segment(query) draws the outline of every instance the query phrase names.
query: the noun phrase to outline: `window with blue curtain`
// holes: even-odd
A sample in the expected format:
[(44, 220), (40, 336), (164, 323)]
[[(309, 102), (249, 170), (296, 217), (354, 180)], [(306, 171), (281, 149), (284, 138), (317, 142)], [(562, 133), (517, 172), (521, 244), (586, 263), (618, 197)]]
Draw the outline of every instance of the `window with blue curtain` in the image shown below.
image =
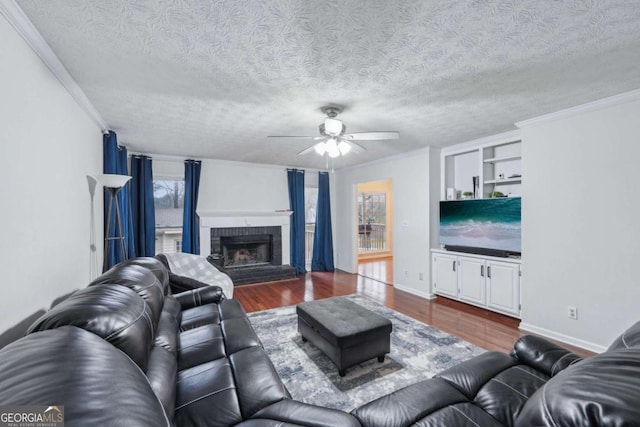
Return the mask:
[(328, 172), (319, 172), (319, 178), (318, 197), (316, 209), (316, 221), (313, 248), (313, 253), (311, 267), (313, 271), (334, 271), (333, 247), (332, 234), (329, 176)]
[[(103, 173), (110, 174), (128, 175), (127, 156), (127, 151), (126, 147), (118, 145), (116, 132), (110, 131), (103, 135)], [(120, 208), (122, 222), (124, 241), (128, 258), (136, 257), (131, 216), (130, 193), (130, 183), (127, 183), (118, 193), (118, 201)], [(119, 236), (117, 226), (115, 209), (109, 213), (107, 209), (109, 205), (110, 196), (106, 188), (104, 191), (104, 232), (105, 238), (115, 238)], [(109, 253), (107, 255), (107, 264), (103, 269), (107, 269), (124, 260), (124, 255), (121, 250), (119, 245), (110, 245)], [(109, 230), (106, 230), (106, 224), (110, 224)], [(108, 221), (109, 214), (111, 214), (111, 219)]]
[(199, 185), (201, 170), (201, 161), (190, 160), (185, 160), (185, 189), (184, 204), (183, 229), (182, 252), (196, 254), (200, 254), (199, 235), (199, 220), (196, 212), (198, 199)]
[(290, 243), (290, 265), (295, 268), (297, 274), (302, 274), (306, 273), (305, 264), (305, 213), (304, 190), (304, 170), (288, 169), (287, 172), (290, 208), (293, 212), (291, 216)]
[(155, 256), (155, 216), (153, 186), (152, 160), (149, 156), (140, 155), (131, 157), (131, 172), (132, 176), (131, 185), (131, 207), (133, 230), (134, 244), (137, 256)]

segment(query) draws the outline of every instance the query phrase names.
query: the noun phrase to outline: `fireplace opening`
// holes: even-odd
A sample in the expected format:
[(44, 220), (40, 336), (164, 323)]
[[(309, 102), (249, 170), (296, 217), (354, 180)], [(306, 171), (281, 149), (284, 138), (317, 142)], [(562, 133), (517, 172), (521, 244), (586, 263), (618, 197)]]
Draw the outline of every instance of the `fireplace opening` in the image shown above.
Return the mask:
[(226, 236), (220, 236), (220, 241), (223, 264), (223, 268), (233, 268), (271, 264), (273, 255), (273, 240), (272, 235), (268, 234), (262, 235)]

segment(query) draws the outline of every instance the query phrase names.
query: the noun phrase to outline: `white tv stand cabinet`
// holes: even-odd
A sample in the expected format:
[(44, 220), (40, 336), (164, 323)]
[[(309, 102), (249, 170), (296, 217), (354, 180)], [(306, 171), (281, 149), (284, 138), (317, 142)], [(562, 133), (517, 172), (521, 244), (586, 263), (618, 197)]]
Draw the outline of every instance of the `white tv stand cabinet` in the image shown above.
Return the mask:
[(520, 294), (521, 280), (521, 260), (517, 258), (503, 258), (449, 251), (442, 249), (432, 249), (432, 288), (436, 294), (511, 316), (520, 318), (521, 308)]

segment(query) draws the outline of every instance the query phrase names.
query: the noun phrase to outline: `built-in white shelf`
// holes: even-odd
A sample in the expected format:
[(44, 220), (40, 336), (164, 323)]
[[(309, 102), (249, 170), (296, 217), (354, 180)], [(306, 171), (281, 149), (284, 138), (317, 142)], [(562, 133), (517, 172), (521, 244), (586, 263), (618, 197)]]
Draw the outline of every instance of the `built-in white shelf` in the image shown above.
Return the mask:
[[(479, 198), (489, 198), (498, 188), (504, 193), (510, 195), (521, 195), (522, 178), (513, 176), (522, 174), (522, 144), (519, 132), (508, 132), (488, 139), (477, 140), (454, 148), (444, 148), (441, 153), (441, 198), (446, 200), (448, 190), (453, 190), (454, 200), (460, 194), (467, 191), (472, 192)], [(479, 186), (475, 183), (479, 181)]]
[(519, 156), (514, 156), (496, 157), (492, 158), (484, 159), (484, 163), (498, 163), (503, 162), (516, 160), (520, 160), (521, 156), (517, 155)]
[(508, 184), (521, 183), (522, 180), (520, 176), (519, 178), (507, 178), (503, 179), (491, 180), (484, 181), (485, 184), (493, 184), (497, 185), (504, 184)]

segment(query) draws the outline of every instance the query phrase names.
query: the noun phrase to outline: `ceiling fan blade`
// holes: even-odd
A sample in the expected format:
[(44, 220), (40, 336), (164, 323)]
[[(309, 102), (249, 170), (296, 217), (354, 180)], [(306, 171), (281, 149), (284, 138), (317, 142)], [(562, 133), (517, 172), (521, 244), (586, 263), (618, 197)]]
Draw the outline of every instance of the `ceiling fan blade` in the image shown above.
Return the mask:
[(399, 132), (395, 131), (373, 131), (371, 132), (360, 132), (348, 134), (344, 135), (344, 137), (350, 140), (382, 140), (399, 139)]
[(319, 137), (307, 136), (279, 136), (275, 135), (277, 136), (267, 136), (267, 138), (278, 138), (297, 139), (311, 139), (313, 140)]
[(357, 153), (367, 151), (367, 149), (363, 146), (352, 141), (345, 141), (348, 143), (352, 146), (352, 150)]
[(322, 142), (313, 145), (297, 153), (297, 155), (305, 155), (315, 151), (316, 147), (319, 144), (323, 144)]

